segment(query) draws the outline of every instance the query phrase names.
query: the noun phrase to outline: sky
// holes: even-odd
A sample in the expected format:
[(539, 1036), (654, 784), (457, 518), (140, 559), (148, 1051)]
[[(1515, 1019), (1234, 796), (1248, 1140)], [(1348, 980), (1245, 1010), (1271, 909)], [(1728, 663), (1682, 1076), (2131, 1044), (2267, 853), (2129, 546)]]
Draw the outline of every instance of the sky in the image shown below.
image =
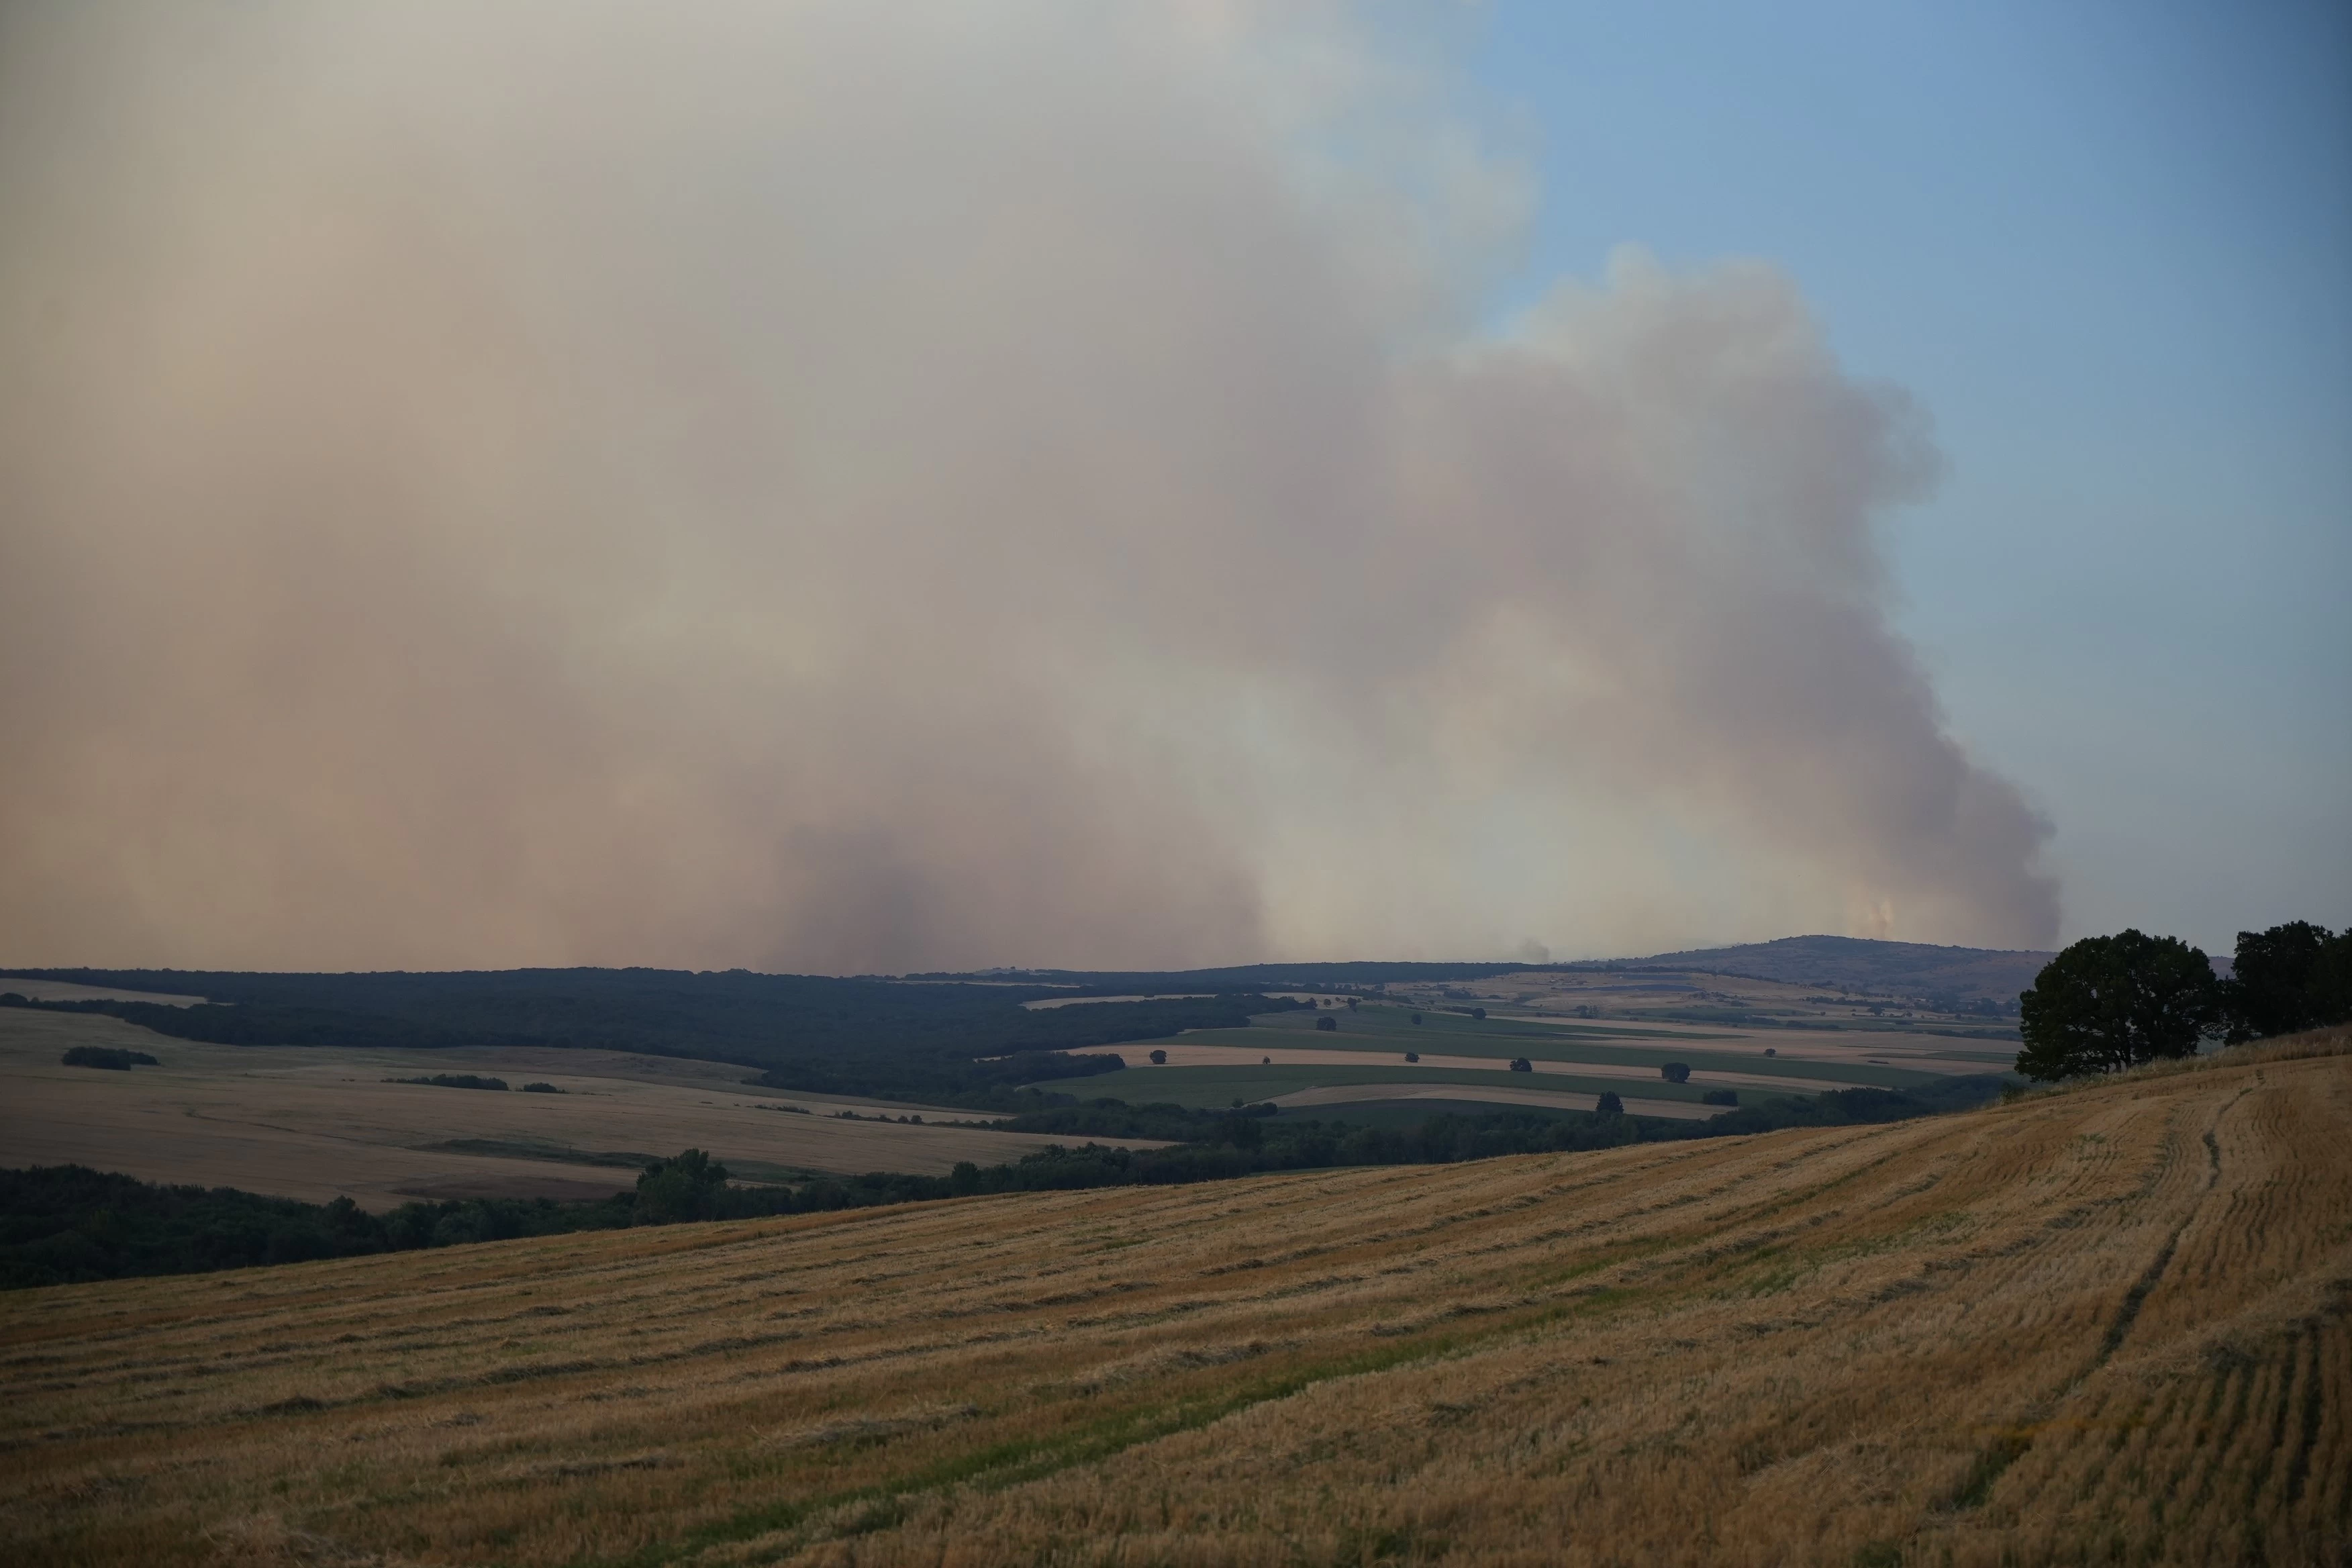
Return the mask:
[(297, 969), (625, 963), (875, 973), (983, 966), (1172, 967), (1275, 958), (1611, 956), (1815, 931), (2029, 948), (2134, 924), (2226, 950), (2236, 930), (2297, 917), (2352, 924), (2352, 637), (2336, 604), (2352, 562), (2352, 24), (2324, 6), (1468, 5), (939, 4), (89, 6), (26, 0), (0, 19), (0, 963)]
[(1919, 646), (1958, 733), (2049, 815), (2068, 938), (2138, 925), (2226, 950), (2238, 930), (2292, 918), (2352, 923), (2352, 621), (2343, 605), (2352, 570), (2352, 9), (2327, 4), (1915, 4), (1572, 5), (1503, 2), (1469, 27), (1465, 84), (1541, 172), (1542, 201), (1498, 310), (1560, 274), (1593, 274), (1614, 246), (1637, 241), (1674, 266), (1736, 255), (1769, 258), (1797, 279), (1851, 369), (1906, 386), (1930, 413), (1948, 466), (1934, 495), (1886, 520), (1903, 630)]

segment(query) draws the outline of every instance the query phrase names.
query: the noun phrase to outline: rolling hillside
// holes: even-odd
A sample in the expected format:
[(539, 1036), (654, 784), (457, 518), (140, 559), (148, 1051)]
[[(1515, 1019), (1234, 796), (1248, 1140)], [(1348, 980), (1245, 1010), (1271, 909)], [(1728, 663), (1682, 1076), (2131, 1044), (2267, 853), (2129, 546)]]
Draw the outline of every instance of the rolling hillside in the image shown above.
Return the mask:
[(1818, 935), (1713, 949), (1687, 951), (1571, 968), (1684, 970), (1739, 975), (1801, 985), (1839, 987), (1896, 995), (1981, 997), (2006, 1003), (2015, 999), (2055, 953), (2051, 952), (1989, 950)]
[[(212, 1045), (164, 1037), (110, 1017), (0, 1009), (0, 1165), (81, 1164), (160, 1182), (226, 1186), (322, 1203), (345, 1195), (377, 1212), (408, 1200), (482, 1197), (593, 1199), (630, 1187), (647, 1162), (692, 1145), (714, 1152), (742, 1175), (782, 1181), (804, 1171), (853, 1175), (879, 1169), (945, 1175), (961, 1159), (991, 1164), (1017, 1160), (1058, 1140), (963, 1126), (955, 1110), (763, 1090), (724, 1064), (585, 1049), (534, 1048), (415, 1050)], [(553, 1082), (561, 1095), (468, 1092), (394, 1080), (451, 1070)], [(145, 1051), (160, 1061), (128, 1073), (61, 1066), (63, 1050), (79, 1045)]]
[(1192, 1187), (1030, 1194), (825, 1216), (555, 1238), (263, 1270), (23, 1291), (0, 1301), (0, 1542), (18, 1563), (1060, 1563), (2342, 1562), (2352, 1538), (2352, 1041), (2342, 1031), (1974, 1113), (1906, 1123), (1429, 1167), (1323, 1172)]

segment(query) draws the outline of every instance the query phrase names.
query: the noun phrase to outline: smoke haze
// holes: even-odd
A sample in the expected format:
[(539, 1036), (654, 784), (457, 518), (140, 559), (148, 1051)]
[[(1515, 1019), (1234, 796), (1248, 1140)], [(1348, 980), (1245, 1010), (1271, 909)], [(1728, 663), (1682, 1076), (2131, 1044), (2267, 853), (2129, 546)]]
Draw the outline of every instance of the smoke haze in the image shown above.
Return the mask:
[(1276, 957), (1625, 952), (1818, 931), (2023, 948), (2057, 933), (2044, 822), (1953, 740), (1914, 653), (1890, 627), (1875, 523), (1936, 477), (1923, 419), (1900, 394), (1843, 374), (1790, 281), (1759, 262), (1674, 275), (1628, 250), (1598, 286), (1566, 284), (1507, 331), (1481, 329), (1475, 305), (1534, 195), (1417, 74), (1335, 16), (1024, 5), (10, 6), (0, 21), (0, 928), (10, 963), (371, 968), (591, 963), (857, 972), (1013, 963), (1160, 967)]

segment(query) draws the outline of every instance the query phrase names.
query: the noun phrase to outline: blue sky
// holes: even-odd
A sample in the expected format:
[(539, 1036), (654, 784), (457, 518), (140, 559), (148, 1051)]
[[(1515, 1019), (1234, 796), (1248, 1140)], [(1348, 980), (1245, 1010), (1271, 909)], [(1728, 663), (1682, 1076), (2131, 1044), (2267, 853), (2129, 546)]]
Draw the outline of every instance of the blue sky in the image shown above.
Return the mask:
[(1735, 255), (1771, 259), (1798, 279), (1852, 371), (1907, 387), (1930, 412), (1949, 468), (1936, 499), (1890, 521), (1889, 547), (1906, 598), (1901, 620), (1936, 676), (1957, 732), (2054, 820), (2068, 937), (2136, 924), (2227, 948), (2238, 928), (2296, 917), (2352, 923), (2352, 7), (2310, 4), (1668, 4), (1599, 6), (1497, 0), (1472, 26), (1470, 86), (1496, 136), (1540, 172), (1541, 206), (1503, 310), (1564, 274), (1594, 278), (1612, 246), (1636, 242), (1677, 267)]

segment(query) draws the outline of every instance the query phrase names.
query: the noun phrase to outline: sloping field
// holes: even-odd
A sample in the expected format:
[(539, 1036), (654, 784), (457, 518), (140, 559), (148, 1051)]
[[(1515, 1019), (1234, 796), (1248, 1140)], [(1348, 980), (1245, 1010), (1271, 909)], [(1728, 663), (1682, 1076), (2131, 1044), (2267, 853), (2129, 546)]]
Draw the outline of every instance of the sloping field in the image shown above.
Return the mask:
[[(1154, 1047), (1165, 1051), (1170, 1067), (1279, 1065), (1283, 1066), (1401, 1068), (1402, 1051), (1298, 1047), (1293, 1037), (1264, 1048), (1195, 1042), (1188, 1036)], [(1733, 1087), (1779, 1095), (1863, 1087), (1864, 1081), (1823, 1074), (1745, 1070), (1752, 1066), (1779, 1067), (1778, 1061), (1765, 1061), (1726, 1068), (1696, 1068), (1691, 1073), (1686, 1096), (1695, 1100), (1706, 1087)], [(1664, 1084), (1657, 1065), (1568, 1059), (1527, 1054), (1533, 1073), (1603, 1080), (1620, 1089), (1629, 1083), (1648, 1089), (1683, 1087)], [(1489, 1075), (1509, 1071), (1510, 1056), (1472, 1056), (1418, 1051), (1418, 1066), (1431, 1073), (1474, 1072)], [(1934, 1080), (1934, 1074), (1906, 1073), (1899, 1087)], [(1139, 1087), (1154, 1068), (1140, 1066), (1130, 1069)], [(1128, 1047), (1123, 1056), (1148, 1058), (1147, 1048)], [(1107, 1055), (1110, 1047), (1087, 1047), (1072, 1055)], [(1885, 1079), (1894, 1074), (1874, 1074), (1873, 1079)]]
[[(540, 1047), (423, 1050), (210, 1045), (168, 1037), (110, 1017), (0, 1008), (0, 1166), (79, 1163), (159, 1182), (221, 1185), (320, 1203), (345, 1194), (369, 1209), (390, 1208), (412, 1197), (597, 1197), (632, 1185), (643, 1160), (697, 1146), (712, 1152), (747, 1176), (797, 1171), (948, 1173), (959, 1160), (988, 1164), (1013, 1161), (1056, 1140), (955, 1125), (975, 1113), (765, 1090), (740, 1082), (752, 1069), (679, 1058)], [(59, 1065), (64, 1049), (80, 1044), (143, 1050), (162, 1064), (122, 1072)], [(515, 1086), (505, 1093), (384, 1081), (438, 1073), (490, 1074)], [(552, 1082), (563, 1094), (517, 1093), (524, 1081)], [(924, 1114), (925, 1124), (877, 1119)]]
[(1030, 1194), (824, 1216), (553, 1238), (223, 1275), (59, 1288), (0, 1298), (0, 1536), (11, 1562), (1076, 1563), (2342, 1563), (2352, 1538), (2352, 1064), (2344, 1035), (1948, 1119), (1432, 1167), (1319, 1173), (1179, 1189)]
[[(1129, 1068), (1087, 1079), (1087, 1089), (1136, 1104), (1164, 1102), (1207, 1110), (1265, 1100), (1285, 1108), (1371, 1100), (1402, 1105), (1435, 1095), (1457, 1100), (1507, 1104), (1548, 1103), (1557, 1109), (1591, 1110), (1602, 1090), (1618, 1091), (1624, 1109), (1635, 1114), (1703, 1120), (1719, 1111), (1700, 1102), (1706, 1085), (1675, 1086), (1655, 1074), (1628, 1079), (1544, 1071), (1534, 1075), (1508, 1072), (1501, 1062), (1491, 1071), (1458, 1070), (1429, 1058), (1409, 1067), (1392, 1057), (1383, 1065), (1352, 1064), (1339, 1053), (1322, 1053), (1340, 1059), (1332, 1063), (1303, 1050), (1289, 1060), (1274, 1052), (1269, 1065), (1261, 1065), (1261, 1055), (1219, 1060), (1220, 1047), (1170, 1047), (1171, 1065)], [(1531, 1085), (1553, 1091), (1536, 1101), (1527, 1098)]]
[[(1701, 1103), (1706, 1090), (1730, 1088), (1747, 1099), (1865, 1087), (1910, 1089), (1957, 1075), (1998, 1074), (2014, 1063), (2016, 1045), (1854, 1027), (1703, 1027), (1668, 1021), (1631, 1027), (1531, 1014), (1472, 1018), (1465, 1014), (1370, 1002), (1355, 1007), (1259, 1016), (1246, 1027), (1190, 1030), (1166, 1038), (1077, 1048), (1075, 1054), (1118, 1054), (1128, 1067), (1087, 1080), (1086, 1091), (1143, 1104), (1162, 1100), (1204, 1109), (1267, 1100), (1284, 1107), (1384, 1100), (1402, 1106), (1441, 1091), (1454, 1100), (1590, 1110), (1603, 1090), (1643, 1097), (1637, 1114), (1702, 1119), (1716, 1112)], [(1662, 1081), (1660, 1068), (1677, 1061), (1692, 1069), (1686, 1085)], [(1514, 1058), (1527, 1058), (1535, 1078), (1507, 1070)], [(1558, 977), (1518, 974), (1507, 978), (1519, 984)], [(1154, 1048), (1165, 1053), (1165, 1064), (1149, 1062)]]

